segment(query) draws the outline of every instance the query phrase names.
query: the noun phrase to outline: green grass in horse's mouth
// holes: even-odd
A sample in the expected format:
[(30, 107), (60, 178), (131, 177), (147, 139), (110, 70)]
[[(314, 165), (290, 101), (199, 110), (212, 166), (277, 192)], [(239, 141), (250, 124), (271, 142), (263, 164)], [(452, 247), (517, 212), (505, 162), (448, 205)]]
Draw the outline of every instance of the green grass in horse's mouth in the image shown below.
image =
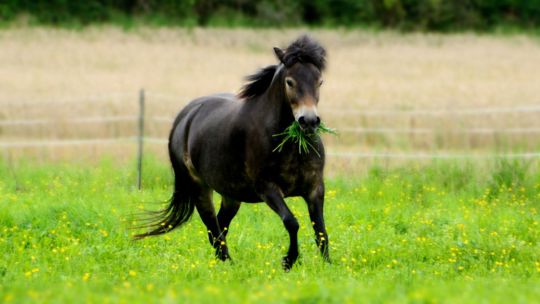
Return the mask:
[(317, 136), (323, 133), (327, 133), (337, 135), (336, 129), (329, 128), (321, 122), (319, 126), (315, 130), (313, 133), (308, 133), (304, 132), (297, 121), (294, 121), (291, 125), (284, 130), (284, 132), (273, 135), (274, 137), (278, 137), (282, 136), (283, 140), (274, 148), (273, 152), (277, 151), (281, 152), (285, 144), (290, 141), (298, 145), (298, 154), (309, 153), (310, 148), (312, 150), (320, 157), (320, 155), (313, 144), (313, 141), (317, 141)]

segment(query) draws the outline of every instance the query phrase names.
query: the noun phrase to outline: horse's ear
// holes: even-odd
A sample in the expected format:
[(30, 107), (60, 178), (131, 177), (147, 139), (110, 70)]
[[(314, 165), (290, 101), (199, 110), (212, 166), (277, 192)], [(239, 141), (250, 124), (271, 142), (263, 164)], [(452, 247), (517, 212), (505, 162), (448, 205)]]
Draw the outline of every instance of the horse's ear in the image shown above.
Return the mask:
[(273, 49), (277, 58), (278, 58), (281, 63), (283, 63), (284, 53), (285, 52), (281, 49), (277, 47), (274, 47)]

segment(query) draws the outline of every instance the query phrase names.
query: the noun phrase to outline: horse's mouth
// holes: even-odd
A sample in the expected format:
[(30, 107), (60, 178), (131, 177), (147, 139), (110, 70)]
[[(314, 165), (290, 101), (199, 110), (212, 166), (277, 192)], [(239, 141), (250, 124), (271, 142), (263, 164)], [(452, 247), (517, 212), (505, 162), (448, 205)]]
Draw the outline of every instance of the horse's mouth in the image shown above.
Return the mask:
[(317, 128), (315, 127), (302, 127), (300, 128), (303, 133), (307, 135), (312, 135), (316, 133)]

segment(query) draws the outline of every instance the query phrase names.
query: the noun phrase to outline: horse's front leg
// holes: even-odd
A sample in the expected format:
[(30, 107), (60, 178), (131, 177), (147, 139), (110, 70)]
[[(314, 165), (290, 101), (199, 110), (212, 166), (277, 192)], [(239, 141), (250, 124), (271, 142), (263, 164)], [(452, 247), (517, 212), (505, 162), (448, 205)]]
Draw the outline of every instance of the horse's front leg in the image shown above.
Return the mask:
[(289, 271), (298, 258), (298, 248), (297, 233), (299, 229), (299, 225), (297, 220), (289, 209), (284, 200), (280, 190), (276, 187), (270, 186), (263, 192), (261, 196), (271, 209), (275, 211), (280, 217), (289, 234), (290, 242), (289, 248), (286, 256), (282, 260), (282, 266), (285, 271)]
[(324, 216), (324, 183), (320, 182), (319, 184), (315, 185), (310, 193), (303, 197), (307, 204), (311, 221), (315, 234), (315, 240), (318, 247), (325, 261), (330, 262), (329, 251), (329, 246), (328, 235), (325, 227)]

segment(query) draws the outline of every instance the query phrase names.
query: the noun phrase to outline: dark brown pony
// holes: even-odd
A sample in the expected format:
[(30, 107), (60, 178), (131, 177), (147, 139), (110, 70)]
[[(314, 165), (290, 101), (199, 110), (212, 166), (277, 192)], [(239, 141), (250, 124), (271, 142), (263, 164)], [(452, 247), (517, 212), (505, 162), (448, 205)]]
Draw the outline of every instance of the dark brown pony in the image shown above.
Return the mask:
[[(222, 260), (230, 259), (226, 239), (231, 221), (236, 214), (242, 202), (254, 203), (263, 201), (280, 216), (289, 234), (290, 244), (287, 254), (281, 262), (285, 270), (289, 270), (298, 258), (297, 232), (299, 228), (299, 223), (284, 201), (284, 197), (301, 196), (306, 201), (315, 233), (316, 244), (325, 260), (329, 261), (328, 239), (323, 216), (324, 193), (323, 170), (325, 161), (323, 144), (318, 136), (312, 143), (316, 152), (300, 153), (294, 143), (288, 142), (281, 151), (273, 151), (283, 138), (274, 136), (281, 133), (296, 120), (304, 131), (312, 133), (320, 124), (317, 108), (320, 87), (322, 83), (321, 73), (325, 66), (325, 50), (316, 42), (307, 36), (302, 36), (284, 50), (273, 48), (279, 64), (269, 66), (248, 77), (249, 83), (245, 85), (237, 96), (230, 94), (219, 94), (198, 98), (189, 103), (176, 117), (169, 138), (169, 153), (175, 177), (175, 188), (169, 206), (159, 212), (157, 221), (151, 224), (151, 230), (135, 236), (139, 238), (166, 233), (186, 222), (196, 208), (207, 229), (210, 243), (216, 250), (216, 256)], [(213, 190), (223, 197), (217, 217), (212, 200)]]

